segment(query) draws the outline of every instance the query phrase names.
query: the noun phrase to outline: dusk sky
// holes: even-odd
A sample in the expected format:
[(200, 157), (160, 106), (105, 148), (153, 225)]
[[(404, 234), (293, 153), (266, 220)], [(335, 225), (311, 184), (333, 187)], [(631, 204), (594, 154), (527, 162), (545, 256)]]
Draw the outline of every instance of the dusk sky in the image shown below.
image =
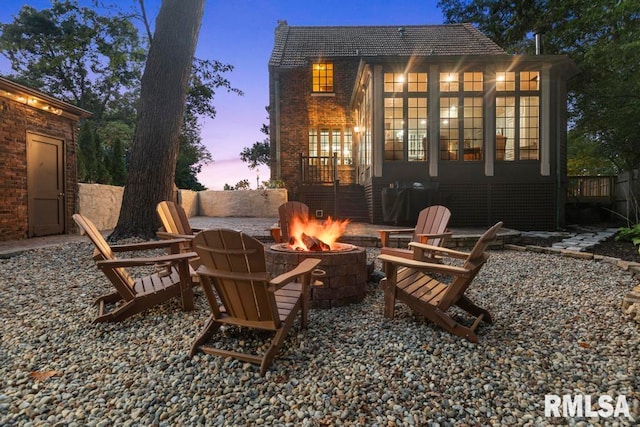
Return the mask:
[[(379, 25), (441, 24), (443, 19), (436, 0), (387, 1), (379, 0), (326, 0), (315, 2), (307, 2), (287, 0), (245, 0), (219, 1), (207, 0), (196, 56), (203, 59), (214, 59), (234, 66), (235, 70), (227, 75), (233, 86), (243, 91), (244, 97), (221, 92), (216, 94), (214, 103), (217, 111), (216, 119), (205, 121), (202, 134), (203, 142), (213, 155), (214, 163), (204, 167), (199, 179), (208, 189), (221, 190), (225, 183), (234, 185), (243, 179), (249, 179), (251, 188), (255, 188), (258, 174), (239, 159), (240, 150), (266, 138), (259, 130), (268, 120), (265, 108), (268, 104), (268, 62), (274, 42), (274, 33), (278, 20), (286, 20), (290, 26)], [(51, 3), (47, 0), (20, 1), (16, 0), (3, 0), (0, 12), (0, 22), (9, 23), (25, 3), (37, 9), (49, 8)], [(149, 20), (155, 21), (160, 5), (160, 0), (145, 0)], [(126, 11), (138, 2), (133, 0), (102, 0), (104, 4), (116, 4)], [(270, 174), (269, 169), (263, 166), (259, 168), (260, 181), (268, 180)], [(0, 62), (0, 72), (5, 75), (11, 72), (8, 62), (3, 58)], [(80, 5), (91, 6), (92, 0), (79, 0)]]

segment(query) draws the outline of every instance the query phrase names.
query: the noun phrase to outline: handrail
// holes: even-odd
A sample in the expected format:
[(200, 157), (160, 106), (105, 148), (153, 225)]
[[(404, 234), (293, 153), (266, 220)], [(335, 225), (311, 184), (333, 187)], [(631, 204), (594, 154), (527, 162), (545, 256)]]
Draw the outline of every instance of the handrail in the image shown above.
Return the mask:
[(321, 184), (334, 183), (337, 179), (337, 152), (332, 156), (305, 156), (300, 153), (300, 165), (302, 182), (306, 184)]

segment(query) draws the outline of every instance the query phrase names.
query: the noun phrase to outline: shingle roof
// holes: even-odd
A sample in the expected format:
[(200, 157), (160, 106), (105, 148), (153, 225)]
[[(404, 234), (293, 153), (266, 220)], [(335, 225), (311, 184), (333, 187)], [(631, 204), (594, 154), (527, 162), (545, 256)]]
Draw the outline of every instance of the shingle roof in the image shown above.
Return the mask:
[(484, 55), (505, 55), (505, 51), (470, 24), (425, 25), (421, 26), (410, 25), (404, 26), (314, 26), (304, 27), (288, 26), (285, 21), (280, 21), (276, 30), (274, 48), (269, 62), (269, 66), (286, 67), (304, 66), (307, 62), (307, 58), (334, 57), (419, 56)]

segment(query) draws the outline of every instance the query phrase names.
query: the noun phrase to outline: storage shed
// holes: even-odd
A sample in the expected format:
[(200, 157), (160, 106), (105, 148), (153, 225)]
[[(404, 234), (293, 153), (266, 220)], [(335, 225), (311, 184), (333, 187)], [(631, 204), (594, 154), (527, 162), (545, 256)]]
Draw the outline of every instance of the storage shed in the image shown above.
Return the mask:
[(68, 233), (74, 229), (72, 215), (75, 209), (77, 194), (77, 132), (80, 119), (91, 116), (90, 112), (58, 100), (41, 92), (0, 77), (0, 174), (0, 241), (14, 240), (37, 236)]

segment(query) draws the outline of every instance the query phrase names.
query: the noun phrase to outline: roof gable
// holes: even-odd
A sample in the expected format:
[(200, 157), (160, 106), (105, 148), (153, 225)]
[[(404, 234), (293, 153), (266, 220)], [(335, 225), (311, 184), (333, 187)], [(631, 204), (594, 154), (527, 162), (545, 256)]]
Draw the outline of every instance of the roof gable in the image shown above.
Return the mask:
[(417, 56), (506, 55), (504, 50), (470, 24), (425, 25), (421, 26), (410, 25), (406, 26), (316, 26), (304, 27), (288, 26), (286, 21), (280, 21), (276, 30), (274, 48), (268, 65), (279, 67), (291, 67), (304, 66), (309, 58), (336, 57), (353, 57), (398, 56), (402, 57)]

